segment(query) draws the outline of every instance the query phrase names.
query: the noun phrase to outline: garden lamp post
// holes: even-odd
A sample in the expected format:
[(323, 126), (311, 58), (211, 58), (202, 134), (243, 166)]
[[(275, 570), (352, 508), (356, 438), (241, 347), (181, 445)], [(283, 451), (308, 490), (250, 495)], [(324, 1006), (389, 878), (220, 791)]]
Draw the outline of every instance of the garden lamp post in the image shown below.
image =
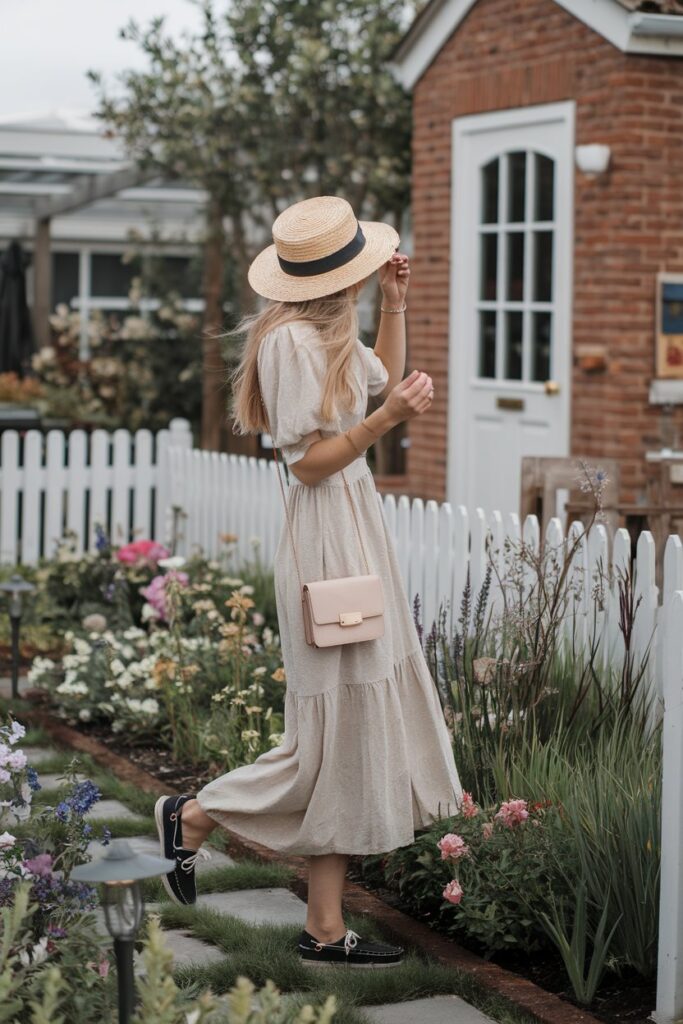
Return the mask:
[(141, 922), (144, 904), (143, 896), (139, 882), (144, 879), (167, 873), (176, 866), (173, 861), (154, 856), (136, 853), (126, 839), (119, 839), (111, 842), (106, 853), (103, 857), (78, 866), (71, 872), (71, 877), (76, 881), (103, 883), (103, 908), (107, 929), (113, 938), (117, 967), (119, 1006), (119, 1024), (129, 1024), (134, 1010), (135, 996), (133, 962), (134, 941)]
[(35, 591), (35, 587), (29, 583), (19, 574), (15, 573), (7, 580), (0, 583), (0, 591), (7, 593), (9, 597), (9, 613), (11, 628), (11, 656), (12, 660), (11, 691), (12, 699), (17, 699), (19, 695), (18, 690), (18, 682), (20, 655), (19, 639), (20, 635), (20, 625), (22, 610), (22, 594)]

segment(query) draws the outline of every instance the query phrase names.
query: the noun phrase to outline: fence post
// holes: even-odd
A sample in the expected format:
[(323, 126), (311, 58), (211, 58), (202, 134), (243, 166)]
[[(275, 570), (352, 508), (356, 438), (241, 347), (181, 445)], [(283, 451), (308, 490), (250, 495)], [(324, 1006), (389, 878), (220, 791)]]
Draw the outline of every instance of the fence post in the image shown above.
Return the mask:
[(158, 432), (157, 437), (156, 468), (156, 490), (154, 536), (155, 540), (161, 538), (165, 539), (169, 531), (171, 512), (171, 476), (169, 448), (191, 449), (192, 445), (192, 434), (189, 422), (182, 418), (175, 418), (170, 421), (168, 430)]
[(683, 591), (679, 590), (673, 594), (664, 626), (666, 633), (662, 641), (664, 704), (662, 733), (663, 753), (662, 782), (661, 855), (658, 962), (655, 1021), (659, 1024), (675, 1024), (683, 1015), (683, 643)]

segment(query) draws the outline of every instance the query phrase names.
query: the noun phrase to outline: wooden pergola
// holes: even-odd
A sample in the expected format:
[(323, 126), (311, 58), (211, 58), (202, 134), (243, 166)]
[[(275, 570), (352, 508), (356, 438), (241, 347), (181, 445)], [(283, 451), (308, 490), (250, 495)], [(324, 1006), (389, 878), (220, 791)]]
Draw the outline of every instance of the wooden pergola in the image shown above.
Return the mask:
[(52, 269), (51, 264), (51, 221), (55, 217), (70, 213), (129, 188), (135, 187), (145, 183), (153, 177), (152, 173), (131, 165), (109, 173), (81, 175), (76, 179), (68, 195), (39, 199), (34, 203), (35, 231), (34, 258), (34, 326), (36, 341), (41, 348), (50, 344), (49, 317), (51, 310)]

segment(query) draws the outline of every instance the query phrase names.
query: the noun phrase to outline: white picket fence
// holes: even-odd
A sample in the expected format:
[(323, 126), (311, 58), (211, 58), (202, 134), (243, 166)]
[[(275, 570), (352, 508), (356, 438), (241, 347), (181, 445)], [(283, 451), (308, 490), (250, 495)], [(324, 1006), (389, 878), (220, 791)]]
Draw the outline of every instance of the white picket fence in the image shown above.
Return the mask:
[(73, 532), (76, 552), (92, 550), (95, 539), (95, 524), (101, 524), (114, 541), (120, 543), (139, 537), (166, 535), (169, 504), (169, 448), (190, 450), (192, 439), (189, 423), (184, 418), (171, 421), (169, 428), (154, 434), (148, 430), (129, 431), (122, 429), (109, 433), (103, 430), (70, 432), (29, 430), (23, 436), (13, 430), (4, 431), (0, 439), (0, 562), (33, 564), (42, 556), (49, 557), (66, 530)]

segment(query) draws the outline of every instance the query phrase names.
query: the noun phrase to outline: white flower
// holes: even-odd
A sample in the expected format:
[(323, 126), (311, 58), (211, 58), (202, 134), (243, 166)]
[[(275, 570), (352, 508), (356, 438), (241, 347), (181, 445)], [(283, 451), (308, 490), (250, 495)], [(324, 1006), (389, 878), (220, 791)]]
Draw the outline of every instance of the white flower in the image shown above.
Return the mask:
[(186, 559), (181, 556), (172, 556), (159, 560), (157, 564), (159, 567), (165, 570), (177, 570), (183, 567), (186, 563)]
[(78, 716), (81, 721), (86, 722), (90, 721), (91, 717), (91, 711), (85, 708), (80, 710)]
[(152, 605), (147, 602), (145, 602), (142, 607), (141, 612), (141, 618), (143, 622), (152, 621), (156, 620), (160, 618), (160, 614)]
[(9, 849), (13, 847), (16, 842), (16, 838), (8, 832), (6, 831), (0, 835), (0, 850)]
[(125, 672), (125, 665), (120, 659), (116, 658), (111, 661), (110, 666), (111, 672), (115, 675), (120, 675)]
[(18, 722), (13, 720), (8, 738), (9, 744), (13, 745), (25, 736), (25, 727)]
[(76, 638), (74, 641), (74, 650), (77, 655), (85, 656), (89, 656), (91, 653), (91, 648), (88, 642), (81, 638)]
[(267, 667), (263, 666), (259, 666), (253, 670), (252, 676), (260, 676), (264, 675), (267, 671)]
[(140, 710), (145, 714), (154, 715), (158, 714), (159, 708), (158, 702), (153, 698), (147, 698), (141, 702)]
[(241, 594), (250, 595), (254, 593), (254, 587), (251, 585), (244, 584), (239, 589)]

